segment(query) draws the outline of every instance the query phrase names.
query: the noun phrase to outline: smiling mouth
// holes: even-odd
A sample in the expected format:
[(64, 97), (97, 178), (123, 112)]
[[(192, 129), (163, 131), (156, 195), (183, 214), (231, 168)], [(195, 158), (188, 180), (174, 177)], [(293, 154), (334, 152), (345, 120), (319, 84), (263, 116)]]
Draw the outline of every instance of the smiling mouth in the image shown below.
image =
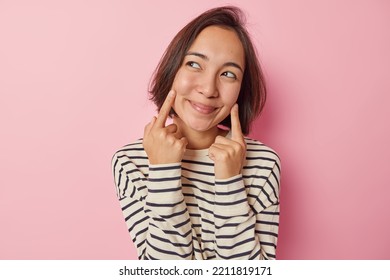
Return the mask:
[(214, 112), (217, 108), (212, 106), (208, 106), (200, 103), (189, 101), (192, 107), (198, 112), (202, 114), (210, 114)]

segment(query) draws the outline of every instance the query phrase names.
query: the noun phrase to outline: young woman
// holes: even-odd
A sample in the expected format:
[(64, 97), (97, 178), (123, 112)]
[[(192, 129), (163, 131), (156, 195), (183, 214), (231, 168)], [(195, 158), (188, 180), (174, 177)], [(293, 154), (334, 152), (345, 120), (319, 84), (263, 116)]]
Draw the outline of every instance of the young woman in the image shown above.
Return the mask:
[[(249, 131), (250, 124), (262, 110), (266, 96), (264, 80), (254, 48), (245, 28), (241, 11), (234, 7), (220, 7), (205, 12), (190, 22), (177, 34), (168, 47), (157, 68), (151, 84), (150, 96), (160, 111), (145, 128), (143, 138), (122, 148), (114, 155), (112, 163), (117, 192), (128, 229), (138, 252), (138, 259), (274, 259), (278, 235), (280, 162), (276, 153), (260, 142), (244, 137)], [(165, 125), (168, 118), (174, 119), (171, 124)]]

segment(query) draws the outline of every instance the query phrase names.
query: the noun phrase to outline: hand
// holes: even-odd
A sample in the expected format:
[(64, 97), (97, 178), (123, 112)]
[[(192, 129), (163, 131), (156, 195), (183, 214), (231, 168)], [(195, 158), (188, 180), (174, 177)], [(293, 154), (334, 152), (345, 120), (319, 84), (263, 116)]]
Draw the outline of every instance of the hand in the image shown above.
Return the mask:
[(144, 149), (147, 153), (150, 164), (161, 164), (181, 162), (184, 153), (188, 142), (186, 138), (181, 136), (178, 132), (178, 128), (176, 124), (165, 125), (168, 116), (175, 99), (175, 93), (172, 89), (168, 94), (163, 104), (157, 117), (153, 117), (152, 121), (146, 125), (144, 132), (143, 143)]
[(209, 156), (214, 162), (215, 179), (225, 179), (241, 174), (242, 168), (245, 160), (246, 152), (246, 144), (242, 132), (238, 112), (238, 106), (236, 103), (231, 110), (231, 140), (221, 136), (217, 136), (214, 143), (210, 146), (209, 151)]

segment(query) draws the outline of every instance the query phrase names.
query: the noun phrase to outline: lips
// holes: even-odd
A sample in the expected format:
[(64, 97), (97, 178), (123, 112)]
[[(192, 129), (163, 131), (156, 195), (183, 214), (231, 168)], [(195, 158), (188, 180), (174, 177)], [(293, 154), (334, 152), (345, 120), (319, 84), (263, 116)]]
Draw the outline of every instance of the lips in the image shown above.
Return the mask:
[(198, 112), (202, 114), (210, 114), (214, 112), (217, 108), (212, 106), (208, 106), (203, 104), (191, 101), (190, 102), (191, 106)]

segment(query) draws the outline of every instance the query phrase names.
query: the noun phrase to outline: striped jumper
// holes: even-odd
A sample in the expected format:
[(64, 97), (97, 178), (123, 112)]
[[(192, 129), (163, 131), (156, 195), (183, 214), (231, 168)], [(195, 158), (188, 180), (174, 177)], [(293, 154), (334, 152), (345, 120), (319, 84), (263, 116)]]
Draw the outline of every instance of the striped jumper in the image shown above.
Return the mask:
[(257, 141), (245, 137), (247, 146), (246, 161), (241, 174), (227, 179), (217, 180), (214, 175), (214, 163), (208, 156), (208, 150), (186, 150), (181, 163), (150, 165), (141, 139), (118, 150), (113, 157), (112, 164), (118, 199), (132, 240), (137, 249), (139, 259), (194, 259), (199, 260), (222, 259), (275, 259), (279, 220), (279, 192), (280, 162), (278, 156), (272, 149)]

